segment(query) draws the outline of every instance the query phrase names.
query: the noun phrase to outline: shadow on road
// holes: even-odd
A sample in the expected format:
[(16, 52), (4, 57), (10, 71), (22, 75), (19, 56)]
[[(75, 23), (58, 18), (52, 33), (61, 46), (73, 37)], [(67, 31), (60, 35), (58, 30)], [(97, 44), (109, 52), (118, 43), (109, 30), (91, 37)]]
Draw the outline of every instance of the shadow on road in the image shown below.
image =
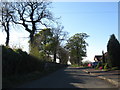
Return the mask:
[[(59, 70), (51, 74), (40, 79), (36, 80), (33, 81), (23, 85), (17, 88), (78, 88), (84, 90), (93, 90), (95, 89), (91, 89), (87, 87), (92, 87), (93, 84), (94, 87), (98, 87), (95, 85), (96, 83), (99, 87), (100, 84), (103, 88), (105, 84), (103, 84), (103, 81), (99, 82), (101, 80), (98, 80), (98, 81), (93, 78), (97, 76), (91, 76), (88, 74), (81, 71), (85, 68), (79, 68), (67, 67), (67, 69), (65, 68)], [(93, 82), (90, 81), (93, 80)], [(94, 82), (95, 80), (95, 83)]]
[[(17, 88), (80, 88), (79, 84), (81, 83), (82, 84), (86, 83), (81, 79), (79, 77), (76, 73), (79, 73), (77, 72), (76, 72), (76, 68), (67, 68), (69, 69), (64, 68), (62, 69), (61, 69), (49, 75), (38, 80), (33, 80), (35, 81), (30, 82), (19, 87)], [(83, 90), (88, 90), (84, 88), (83, 88)]]

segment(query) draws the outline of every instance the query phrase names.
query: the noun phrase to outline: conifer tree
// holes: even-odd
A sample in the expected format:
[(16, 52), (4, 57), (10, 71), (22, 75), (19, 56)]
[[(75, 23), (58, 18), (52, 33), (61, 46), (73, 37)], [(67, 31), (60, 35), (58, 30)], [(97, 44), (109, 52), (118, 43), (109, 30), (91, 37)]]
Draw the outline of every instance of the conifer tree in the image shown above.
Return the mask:
[(119, 60), (120, 54), (120, 44), (118, 40), (116, 38), (114, 34), (113, 33), (110, 37), (110, 38), (107, 45), (108, 56), (109, 58), (108, 59), (110, 60), (107, 60), (110, 67), (116, 67), (116, 66), (120, 67), (120, 58)]

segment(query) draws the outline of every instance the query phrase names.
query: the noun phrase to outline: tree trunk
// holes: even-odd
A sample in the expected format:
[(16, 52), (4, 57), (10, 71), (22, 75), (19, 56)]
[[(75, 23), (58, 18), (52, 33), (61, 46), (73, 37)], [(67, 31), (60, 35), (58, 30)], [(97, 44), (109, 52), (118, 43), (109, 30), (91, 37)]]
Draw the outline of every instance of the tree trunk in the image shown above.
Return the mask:
[(78, 65), (80, 65), (80, 59), (78, 55), (77, 59), (78, 61)]
[(62, 61), (60, 57), (59, 59), (59, 63), (62, 64)]
[(54, 53), (54, 61), (52, 61), (56, 63), (56, 50)]
[(6, 35), (7, 33), (6, 42), (6, 46), (10, 45), (9, 44), (9, 25), (10, 19), (9, 19), (6, 25), (7, 26)]
[(2, 23), (3, 26), (7, 35), (5, 44), (7, 45), (5, 46), (9, 46), (9, 21), (7, 21), (5, 25), (5, 23)]
[(79, 48), (77, 47), (76, 51), (77, 49), (77, 61), (78, 65), (80, 65), (80, 61), (79, 52)]
[(30, 33), (30, 39), (29, 46), (29, 50), (30, 54), (34, 54), (32, 53), (32, 49), (33, 49), (35, 45), (33, 43), (34, 39), (33, 41), (33, 33)]
[(6, 46), (9, 46), (9, 31), (5, 32), (7, 33), (6, 41), (5, 45), (6, 43)]

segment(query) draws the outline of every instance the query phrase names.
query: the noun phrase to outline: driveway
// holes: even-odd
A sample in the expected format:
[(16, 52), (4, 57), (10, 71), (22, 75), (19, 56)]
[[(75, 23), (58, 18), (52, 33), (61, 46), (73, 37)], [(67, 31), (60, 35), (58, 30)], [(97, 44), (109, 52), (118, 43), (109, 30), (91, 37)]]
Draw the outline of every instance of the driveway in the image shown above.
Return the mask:
[(85, 68), (78, 68), (70, 67), (66, 67), (68, 68), (61, 69), (47, 76), (37, 80), (31, 81), (33, 82), (30, 82), (18, 87), (19, 88), (116, 88), (115, 86), (104, 80), (100, 79), (95, 76), (92, 76), (82, 71)]

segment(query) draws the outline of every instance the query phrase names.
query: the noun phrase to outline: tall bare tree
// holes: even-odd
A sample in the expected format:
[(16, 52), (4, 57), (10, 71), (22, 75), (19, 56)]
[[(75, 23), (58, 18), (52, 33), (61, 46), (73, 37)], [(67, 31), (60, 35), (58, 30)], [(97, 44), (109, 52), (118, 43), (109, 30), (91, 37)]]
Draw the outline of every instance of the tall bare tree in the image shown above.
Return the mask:
[(12, 12), (10, 7), (9, 6), (10, 3), (6, 2), (1, 2), (3, 3), (0, 3), (1, 8), (0, 12), (1, 18), (1, 24), (3, 28), (7, 35), (5, 44), (6, 44), (7, 47), (9, 45), (10, 33), (10, 23), (12, 18), (11, 15), (13, 12)]
[(23, 26), (27, 32), (28, 31), (30, 34), (30, 40), (31, 44), (33, 42), (33, 38), (36, 32), (42, 28), (39, 27), (43, 26), (48, 27), (49, 25), (49, 23), (47, 22), (51, 21), (51, 22), (53, 21), (53, 17), (52, 14), (49, 9), (51, 7), (49, 7), (51, 2), (47, 2), (46, 0), (43, 0), (39, 2), (13, 2), (11, 6), (13, 8), (14, 12), (14, 17), (12, 17), (12, 19), (15, 24), (19, 24)]
[(66, 32), (61, 29), (65, 28), (59, 23), (57, 23), (57, 27), (52, 29), (53, 35), (53, 48), (54, 46), (53, 50), (54, 60), (52, 61), (56, 62), (57, 55), (59, 48), (59, 46), (62, 46), (60, 45), (62, 41), (63, 41), (67, 38), (68, 32)]

